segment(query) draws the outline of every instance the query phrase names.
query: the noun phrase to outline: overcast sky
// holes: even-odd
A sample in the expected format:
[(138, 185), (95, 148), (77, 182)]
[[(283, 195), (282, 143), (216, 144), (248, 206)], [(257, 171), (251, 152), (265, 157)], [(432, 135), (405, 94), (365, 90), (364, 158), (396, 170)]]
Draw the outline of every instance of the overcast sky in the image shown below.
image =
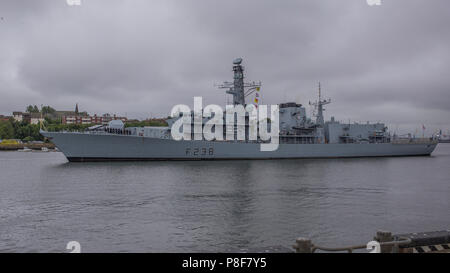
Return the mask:
[(450, 131), (450, 0), (383, 0), (381, 6), (369, 6), (365, 0), (282, 0), (81, 0), (81, 6), (68, 6), (65, 0), (1, 0), (0, 8), (0, 113), (4, 114), (24, 110), (27, 104), (50, 105), (59, 110), (72, 110), (77, 101), (81, 110), (99, 114), (107, 112), (141, 118), (151, 116), (166, 116), (174, 105), (180, 103), (193, 105), (193, 96), (203, 96), (206, 104), (213, 103), (223, 105), (228, 101), (223, 90), (216, 89), (213, 84), (232, 79), (232, 60), (237, 57), (243, 57), (248, 81), (261, 81), (263, 85), (261, 92), (264, 105), (292, 101), (306, 105), (317, 97), (317, 82), (321, 80), (324, 96), (332, 98), (333, 103), (327, 107), (326, 119), (332, 115), (343, 121), (383, 121), (391, 126), (392, 131), (420, 130), (424, 123), (428, 134), (439, 128)]

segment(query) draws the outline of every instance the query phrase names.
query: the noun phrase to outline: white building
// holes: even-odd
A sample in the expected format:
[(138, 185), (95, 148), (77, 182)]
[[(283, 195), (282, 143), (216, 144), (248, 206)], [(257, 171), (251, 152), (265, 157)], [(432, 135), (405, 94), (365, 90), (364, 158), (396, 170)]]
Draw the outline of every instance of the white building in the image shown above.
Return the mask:
[(30, 124), (39, 124), (44, 121), (44, 119), (40, 113), (32, 113), (31, 115)]

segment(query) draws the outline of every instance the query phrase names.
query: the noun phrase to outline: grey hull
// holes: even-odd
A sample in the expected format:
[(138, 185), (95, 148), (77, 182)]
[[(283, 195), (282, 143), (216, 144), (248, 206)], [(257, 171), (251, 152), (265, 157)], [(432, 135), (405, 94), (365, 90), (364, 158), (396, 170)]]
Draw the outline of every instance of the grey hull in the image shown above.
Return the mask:
[(432, 153), (437, 144), (394, 144), (390, 143), (368, 144), (280, 144), (278, 150), (271, 152), (260, 152), (260, 144), (254, 143), (232, 142), (186, 141), (176, 141), (168, 139), (164, 139), (122, 135), (71, 133), (42, 132), (43, 135), (51, 139), (54, 144), (62, 151), (69, 161), (103, 161), (150, 160), (221, 160), (244, 159), (283, 159), (306, 158), (369, 157), (404, 156), (426, 156)]

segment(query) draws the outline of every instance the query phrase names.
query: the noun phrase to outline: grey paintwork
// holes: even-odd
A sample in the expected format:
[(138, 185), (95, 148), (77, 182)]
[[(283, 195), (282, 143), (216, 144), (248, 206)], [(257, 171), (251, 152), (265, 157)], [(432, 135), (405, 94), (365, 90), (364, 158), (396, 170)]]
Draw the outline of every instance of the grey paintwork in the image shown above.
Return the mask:
[(43, 135), (50, 138), (69, 160), (76, 161), (103, 160), (199, 160), (226, 159), (264, 159), (287, 158), (318, 158), (353, 157), (401, 156), (430, 155), (436, 147), (436, 143), (424, 144), (395, 144), (389, 143), (367, 144), (362, 143), (358, 144), (280, 144), (279, 149), (272, 152), (261, 152), (259, 143), (231, 142), (187, 141), (176, 141), (168, 139), (108, 134), (96, 134), (80, 133), (42, 132)]

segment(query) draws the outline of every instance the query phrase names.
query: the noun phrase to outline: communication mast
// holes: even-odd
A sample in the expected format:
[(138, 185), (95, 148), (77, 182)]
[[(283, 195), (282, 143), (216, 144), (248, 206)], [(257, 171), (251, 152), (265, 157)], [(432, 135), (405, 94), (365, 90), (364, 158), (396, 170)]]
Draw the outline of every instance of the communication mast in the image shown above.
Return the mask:
[(245, 105), (245, 98), (257, 90), (259, 90), (261, 86), (261, 83), (254, 83), (256, 82), (248, 83), (244, 83), (244, 68), (241, 64), (243, 60), (242, 58), (238, 58), (233, 61), (234, 82), (225, 82), (217, 87), (223, 89), (228, 89), (225, 93), (233, 95), (233, 105)]
[(321, 92), (321, 85), (319, 81), (318, 87), (319, 97), (318, 101), (313, 102), (309, 102), (309, 105), (314, 106), (315, 110), (316, 123), (322, 127), (324, 126), (324, 122), (323, 111), (325, 110), (323, 107), (323, 106), (331, 103), (331, 99), (323, 99), (322, 101)]

